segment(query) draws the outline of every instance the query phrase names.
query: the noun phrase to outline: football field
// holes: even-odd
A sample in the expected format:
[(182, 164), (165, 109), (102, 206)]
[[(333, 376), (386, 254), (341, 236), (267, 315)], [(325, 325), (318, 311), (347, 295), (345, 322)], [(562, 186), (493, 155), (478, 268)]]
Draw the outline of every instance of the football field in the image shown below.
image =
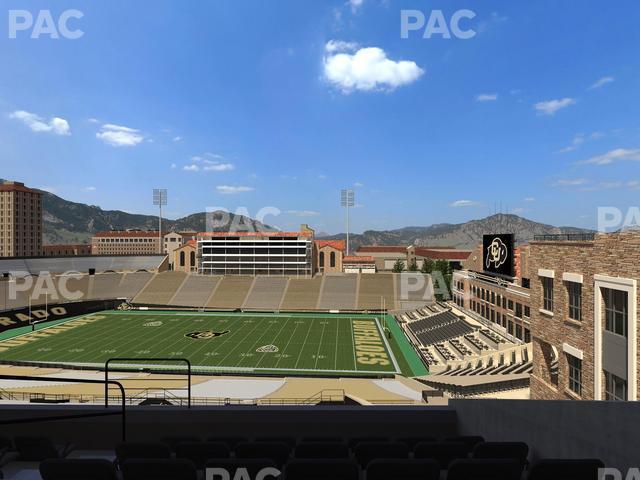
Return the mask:
[(111, 357), (178, 357), (190, 359), (195, 373), (225, 373), (232, 374), (257, 373), (285, 375), (292, 374), (307, 374), (343, 376), (393, 374), (402, 372), (384, 330), (383, 320), (377, 316), (357, 315), (311, 314), (305, 315), (175, 312), (108, 311), (78, 317), (53, 324), (39, 325), (35, 332), (28, 332), (0, 342), (0, 358), (5, 361), (24, 361), (101, 367)]

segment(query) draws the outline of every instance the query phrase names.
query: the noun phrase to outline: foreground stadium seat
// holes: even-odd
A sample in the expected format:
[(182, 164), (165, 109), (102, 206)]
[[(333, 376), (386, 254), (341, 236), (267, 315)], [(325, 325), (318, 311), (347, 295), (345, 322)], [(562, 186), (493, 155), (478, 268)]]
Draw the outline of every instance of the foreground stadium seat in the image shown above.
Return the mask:
[(528, 445), (523, 442), (484, 442), (476, 445), (472, 454), (472, 458), (481, 459), (513, 459), (518, 461), (523, 469), (524, 469), (527, 463), (527, 458), (529, 450)]
[(357, 437), (349, 439), (348, 444), (351, 451), (354, 451), (356, 446), (360, 443), (365, 442), (389, 442), (390, 440), (389, 438), (381, 437)]
[(458, 442), (465, 443), (469, 447), (469, 451), (472, 451), (475, 446), (480, 443), (485, 442), (485, 438), (481, 436), (471, 435), (465, 435), (461, 436), (456, 436), (448, 437), (443, 440), (446, 442)]
[(468, 458), (469, 452), (469, 448), (465, 443), (457, 442), (422, 442), (417, 444), (414, 450), (414, 457), (418, 459), (432, 459), (437, 461), (441, 469), (447, 469), (450, 463), (455, 460)]
[(361, 442), (355, 447), (354, 456), (357, 460), (360, 466), (364, 469), (372, 460), (379, 459), (406, 459), (409, 455), (409, 449), (406, 444), (397, 442)]
[(440, 477), (440, 468), (436, 461), (428, 459), (378, 459), (370, 462), (366, 470), (366, 480), (438, 480)]
[(345, 443), (345, 440), (341, 437), (325, 437), (320, 436), (316, 437), (303, 437), (300, 441), (300, 443)]
[(298, 441), (294, 438), (290, 437), (259, 437), (254, 440), (257, 442), (282, 442), (288, 445), (290, 449), (292, 449), (296, 446), (297, 442)]
[(233, 451), (238, 444), (243, 443), (249, 442), (249, 439), (245, 437), (233, 437), (215, 436), (211, 436), (206, 439), (207, 442), (221, 442), (226, 443), (229, 449)]
[(454, 460), (449, 466), (447, 474), (447, 480), (521, 480), (522, 470), (520, 464), (517, 460), (507, 459), (465, 459), (463, 460)]
[(165, 444), (169, 447), (171, 451), (175, 451), (175, 448), (178, 443), (185, 442), (200, 442), (203, 440), (196, 436), (188, 436), (184, 435), (182, 436), (178, 435), (176, 436), (169, 436), (161, 438), (161, 442)]
[(349, 450), (347, 445), (343, 443), (329, 442), (301, 442), (296, 448), (294, 452), (294, 457), (300, 459), (308, 458), (309, 459), (332, 459), (349, 458)]
[[(255, 479), (260, 471), (267, 468), (278, 469), (276, 465), (272, 460), (264, 458), (236, 459), (210, 459), (206, 462), (205, 467), (208, 472), (211, 469), (220, 469), (229, 473), (229, 477), (222, 473), (217, 475), (215, 471), (213, 472), (213, 480), (218, 480), (240, 478), (248, 478)], [(242, 469), (243, 471), (236, 475), (237, 470)], [(266, 478), (275, 478), (274, 474)]]
[(121, 464), (122, 475), (124, 480), (198, 480), (197, 471), (195, 465), (191, 461), (184, 459), (132, 459), (126, 461)]
[(64, 458), (73, 450), (74, 446), (69, 443), (62, 445), (55, 445), (48, 437), (24, 436), (15, 436), (15, 446), (20, 456), (20, 461), (40, 461), (48, 459)]
[(434, 437), (428, 436), (419, 436), (417, 437), (409, 437), (397, 438), (396, 441), (399, 442), (404, 443), (408, 446), (411, 451), (413, 451), (415, 447), (418, 443), (425, 442), (434, 442), (438, 440)]
[(290, 455), (290, 448), (285, 442), (247, 442), (243, 443), (239, 443), (235, 449), (235, 456), (238, 458), (266, 458), (271, 460), (275, 463), (277, 467), (282, 467), (286, 462)]
[(359, 480), (359, 470), (357, 464), (351, 460), (300, 460), (296, 459), (289, 462), (284, 471), (286, 480)]
[(104, 459), (52, 459), (41, 462), (39, 470), (43, 480), (116, 480), (118, 479), (115, 467), (112, 461)]
[(132, 459), (166, 459), (171, 457), (171, 452), (168, 446), (165, 444), (157, 442), (124, 442), (117, 445), (115, 450), (117, 459), (119, 463)]
[(195, 464), (197, 469), (204, 469), (207, 459), (217, 458), (221, 459), (230, 457), (230, 451), (227, 445), (221, 442), (182, 442), (177, 444), (175, 450), (176, 458), (185, 458), (190, 460)]
[(599, 478), (598, 473), (598, 469), (606, 467), (601, 460), (595, 459), (543, 459), (532, 466), (528, 479), (531, 480), (596, 480)]

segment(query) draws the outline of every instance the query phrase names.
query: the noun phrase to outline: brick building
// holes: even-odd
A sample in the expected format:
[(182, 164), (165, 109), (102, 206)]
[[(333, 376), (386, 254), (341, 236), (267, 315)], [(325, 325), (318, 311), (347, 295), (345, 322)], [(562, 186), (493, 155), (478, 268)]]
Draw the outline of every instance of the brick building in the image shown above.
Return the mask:
[(91, 240), (91, 253), (94, 255), (146, 255), (159, 253), (159, 239), (157, 231), (107, 231), (96, 233)]
[(640, 275), (640, 231), (609, 234), (549, 236), (537, 237), (531, 245), (531, 270), (532, 324), (534, 367), (531, 382), (531, 398), (537, 399), (636, 400), (638, 388), (638, 325), (637, 321), (638, 299), (638, 279)]
[(173, 270), (187, 272), (198, 272), (197, 259), (197, 242), (194, 240), (189, 240), (187, 243), (172, 250), (169, 257)]
[(463, 263), (461, 269), (454, 271), (452, 279), (452, 294), (454, 302), (460, 307), (471, 313), (473, 317), (514, 339), (527, 343), (531, 342), (531, 298), (529, 274), (529, 246), (525, 245), (514, 248), (514, 277), (499, 276), (486, 272), (483, 263), (483, 245), (478, 245)]
[(46, 257), (80, 256), (91, 255), (91, 245), (87, 244), (62, 244), (60, 245), (45, 245), (41, 248), (43, 248), (42, 255)]
[(360, 246), (355, 253), (356, 256), (360, 256), (373, 257), (377, 271), (391, 271), (397, 260), (401, 260), (407, 269), (414, 259), (419, 269), (421, 268), (424, 261), (429, 260), (435, 261), (442, 260), (448, 261), (453, 268), (459, 268), (462, 262), (468, 258), (471, 252), (467, 250), (461, 250), (449, 247), (422, 247), (411, 245), (407, 246)]
[(343, 266), (343, 259), (346, 246), (345, 241), (341, 240), (316, 240), (314, 243), (314, 256), (315, 272), (320, 273), (335, 273), (342, 272)]
[(42, 252), (43, 221), (42, 204), (42, 192), (26, 187), (23, 183), (15, 182), (5, 182), (0, 185), (0, 257), (15, 257), (40, 256)]

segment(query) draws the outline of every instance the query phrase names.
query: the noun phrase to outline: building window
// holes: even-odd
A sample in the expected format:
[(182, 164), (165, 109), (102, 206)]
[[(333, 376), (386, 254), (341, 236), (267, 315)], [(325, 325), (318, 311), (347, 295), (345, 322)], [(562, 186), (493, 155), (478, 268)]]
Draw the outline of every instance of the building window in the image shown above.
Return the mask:
[(518, 303), (516, 303), (515, 306), (515, 317), (520, 318), (522, 318), (522, 304)]
[(333, 268), (336, 266), (336, 257), (335, 252), (332, 251), (330, 254), (330, 267)]
[(569, 389), (576, 394), (580, 396), (582, 395), (582, 361), (578, 358), (571, 355), (567, 355), (568, 364), (569, 368)]
[(319, 265), (321, 269), (323, 269), (325, 265), (325, 256), (324, 252), (320, 252), (319, 257)]
[(184, 267), (185, 265), (185, 253), (186, 252), (182, 251), (180, 253), (179, 263), (180, 267)]
[(543, 297), (543, 309), (549, 311), (553, 311), (553, 279), (546, 277), (542, 277)]
[(628, 299), (628, 295), (625, 291), (603, 288), (602, 291), (605, 307), (605, 329), (610, 332), (627, 337), (627, 318), (628, 314), (627, 309)]
[(190, 266), (193, 267), (196, 265), (196, 256), (195, 251), (191, 251), (190, 254)]
[(622, 401), (627, 400), (627, 382), (617, 376), (605, 371), (605, 400), (616, 401)]
[(582, 295), (582, 285), (579, 283), (571, 282), (567, 282), (567, 286), (569, 305), (569, 318), (574, 320), (581, 321), (582, 319), (581, 313)]

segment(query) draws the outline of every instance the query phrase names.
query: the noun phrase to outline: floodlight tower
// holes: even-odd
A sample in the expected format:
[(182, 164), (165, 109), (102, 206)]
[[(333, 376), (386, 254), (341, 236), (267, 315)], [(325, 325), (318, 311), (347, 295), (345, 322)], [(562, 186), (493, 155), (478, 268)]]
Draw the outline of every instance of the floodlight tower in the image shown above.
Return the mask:
[(349, 218), (349, 209), (354, 206), (354, 189), (341, 189), (341, 206), (346, 208), (346, 255), (349, 256), (349, 229), (350, 225)]
[(153, 191), (153, 203), (155, 206), (159, 206), (159, 228), (158, 232), (159, 242), (159, 254), (162, 254), (163, 250), (162, 233), (162, 207), (167, 205), (167, 189), (154, 188)]

